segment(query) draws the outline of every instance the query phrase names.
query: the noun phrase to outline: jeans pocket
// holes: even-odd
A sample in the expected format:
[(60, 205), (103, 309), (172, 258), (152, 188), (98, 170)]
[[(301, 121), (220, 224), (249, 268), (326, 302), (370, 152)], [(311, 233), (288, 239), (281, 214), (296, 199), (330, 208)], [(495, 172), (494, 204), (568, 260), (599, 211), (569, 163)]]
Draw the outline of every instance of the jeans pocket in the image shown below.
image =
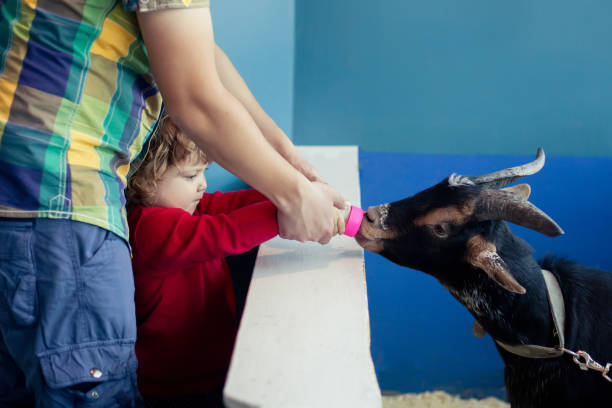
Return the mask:
[(37, 287), (30, 247), (32, 228), (24, 227), (24, 224), (2, 222), (0, 226), (0, 240), (2, 244), (0, 250), (0, 324), (11, 326), (29, 326), (37, 321)]
[(74, 348), (50, 351), (39, 354), (40, 367), (46, 385), (44, 393), (49, 400), (62, 401), (78, 401), (93, 407), (114, 407), (133, 406), (139, 397), (136, 382), (137, 359), (135, 355), (133, 342), (99, 342), (93, 344), (81, 345)]
[(124, 340), (136, 338), (136, 331), (133, 276), (131, 266), (131, 260), (128, 248), (124, 241), (113, 233), (108, 233), (103, 245), (99, 247), (93, 256), (86, 259), (79, 269), (81, 282), (79, 289), (79, 295), (82, 303), (82, 307), (86, 312), (91, 325), (92, 340), (109, 340), (120, 339)]

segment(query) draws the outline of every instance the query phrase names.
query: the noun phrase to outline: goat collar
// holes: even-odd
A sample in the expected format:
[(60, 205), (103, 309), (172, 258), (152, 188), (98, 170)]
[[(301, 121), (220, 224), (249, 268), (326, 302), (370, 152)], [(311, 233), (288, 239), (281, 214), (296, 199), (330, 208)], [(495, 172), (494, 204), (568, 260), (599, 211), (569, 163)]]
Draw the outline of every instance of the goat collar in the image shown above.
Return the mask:
[(495, 340), (498, 345), (509, 352), (522, 357), (531, 358), (553, 358), (561, 356), (565, 345), (564, 340), (565, 308), (562, 293), (558, 282), (553, 274), (547, 270), (541, 270), (547, 289), (547, 295), (555, 328), (555, 333), (559, 340), (559, 345), (556, 347), (547, 347), (535, 345), (522, 345), (524, 344), (511, 345)]

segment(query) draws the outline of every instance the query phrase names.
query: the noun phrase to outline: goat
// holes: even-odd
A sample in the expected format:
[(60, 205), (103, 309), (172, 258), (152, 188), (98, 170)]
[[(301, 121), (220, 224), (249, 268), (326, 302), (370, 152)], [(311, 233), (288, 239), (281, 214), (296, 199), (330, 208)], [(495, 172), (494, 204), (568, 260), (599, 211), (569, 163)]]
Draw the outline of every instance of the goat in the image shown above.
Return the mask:
[[(536, 173), (543, 167), (545, 159), (544, 151), (539, 148), (535, 160), (527, 164), (476, 177), (453, 174), (438, 184), (403, 200), (368, 208), (356, 239), (364, 249), (380, 254), (395, 263), (422, 271), (436, 278), (475, 318), (473, 332), (481, 338), (487, 331), (492, 337), (505, 365), (505, 381), (507, 396), (513, 408), (536, 407), (612, 407), (612, 370), (608, 362), (612, 361), (612, 274), (562, 259), (549, 257), (539, 263), (532, 257), (533, 249), (512, 232), (504, 220), (552, 236), (563, 234), (563, 230), (547, 215), (527, 200), (532, 190), (527, 184), (505, 187), (522, 177)], [(587, 356), (577, 350), (584, 350), (596, 362), (585, 372)]]

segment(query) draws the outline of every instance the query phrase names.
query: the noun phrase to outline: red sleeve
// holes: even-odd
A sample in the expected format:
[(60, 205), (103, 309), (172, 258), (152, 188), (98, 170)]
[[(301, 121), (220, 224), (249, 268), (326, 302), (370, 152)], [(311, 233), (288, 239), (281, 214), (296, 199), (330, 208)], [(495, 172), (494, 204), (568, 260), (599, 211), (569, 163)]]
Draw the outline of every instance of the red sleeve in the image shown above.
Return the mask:
[(227, 213), (250, 204), (268, 200), (265, 196), (256, 190), (252, 189), (247, 189), (225, 193), (218, 191), (213, 194), (205, 193), (200, 201), (196, 211), (200, 214), (217, 215), (215, 214)]
[(150, 265), (161, 266), (186, 265), (221, 258), (228, 255), (242, 253), (278, 235), (278, 227), (276, 215), (276, 208), (270, 201), (264, 201), (245, 206), (228, 214), (208, 215), (191, 215), (180, 209), (152, 207), (142, 207), (130, 216), (131, 240), (134, 256), (138, 262)]

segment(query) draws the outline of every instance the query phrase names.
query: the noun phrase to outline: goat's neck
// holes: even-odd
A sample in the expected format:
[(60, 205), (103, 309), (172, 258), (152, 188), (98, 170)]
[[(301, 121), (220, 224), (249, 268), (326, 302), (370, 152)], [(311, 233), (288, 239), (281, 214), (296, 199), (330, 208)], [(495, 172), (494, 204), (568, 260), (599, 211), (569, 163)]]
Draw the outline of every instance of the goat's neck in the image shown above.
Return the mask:
[[(525, 243), (514, 235), (507, 235), (500, 246), (498, 242), (498, 253), (506, 263), (511, 273), (526, 290), (525, 294), (521, 295), (509, 292), (496, 284), (481, 271), (465, 264), (460, 274), (468, 278), (444, 284), (449, 290), (473, 315), (491, 336), (499, 340), (512, 344), (534, 344), (546, 346), (554, 346), (553, 329), (553, 324), (544, 281), (541, 274), (539, 266), (531, 255), (531, 248)], [(513, 234), (508, 229), (507, 234)]]

